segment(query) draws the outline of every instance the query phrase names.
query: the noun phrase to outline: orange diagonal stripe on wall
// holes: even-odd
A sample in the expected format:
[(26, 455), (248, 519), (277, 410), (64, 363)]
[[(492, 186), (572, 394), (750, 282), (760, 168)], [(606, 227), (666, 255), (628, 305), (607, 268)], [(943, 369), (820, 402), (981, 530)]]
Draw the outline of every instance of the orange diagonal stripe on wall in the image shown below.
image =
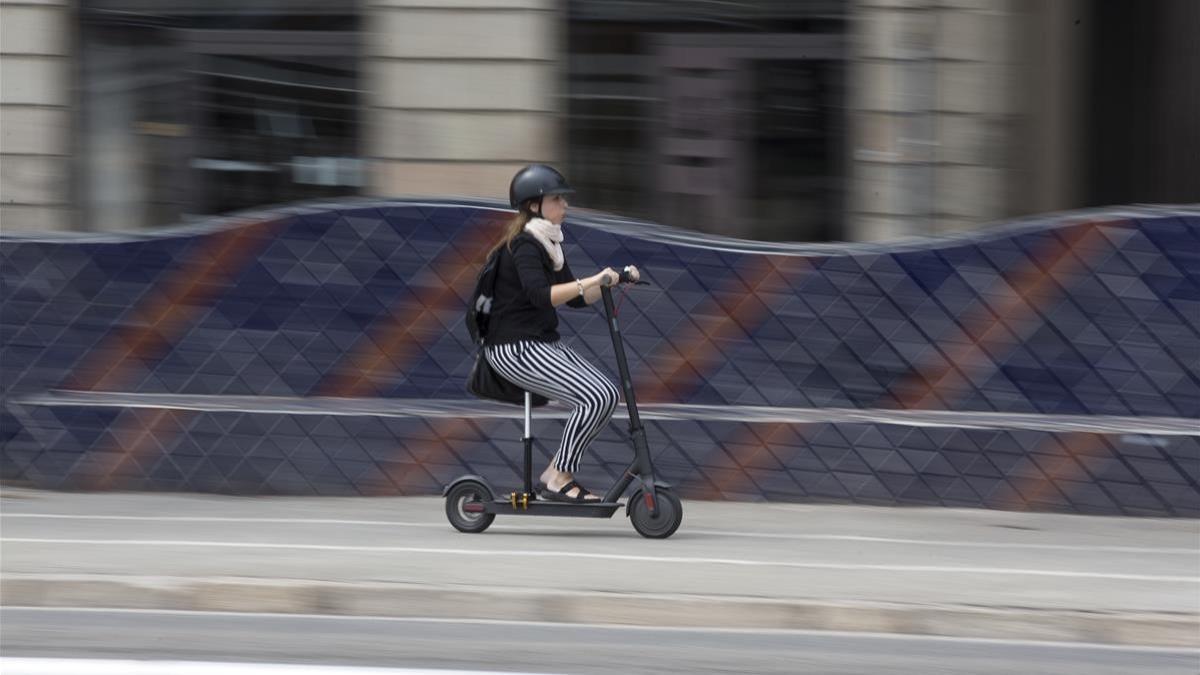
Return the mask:
[[(1094, 454), (1094, 450), (1102, 445), (1103, 441), (1098, 435), (1075, 432), (1070, 432), (1057, 437), (1069, 462), (1065, 463), (1057, 478), (1063, 480), (1072, 480), (1078, 477), (1081, 472), (1086, 471), (1084, 464), (1084, 457)], [(1065, 495), (1048, 471), (1037, 465), (1037, 472), (1045, 476), (1031, 476), (1011, 481), (1016, 496), (1010, 506), (1016, 508), (1025, 508), (1045, 498), (1048, 493), (1055, 491)]]
[[(786, 279), (811, 269), (810, 260), (792, 256), (764, 256), (751, 257), (751, 268), (744, 273), (743, 281), (751, 290), (726, 310), (715, 299), (709, 303), (723, 313), (714, 318), (693, 319), (690, 330), (684, 335), (673, 335), (657, 356), (668, 361), (666, 376), (649, 382), (649, 376), (643, 376), (643, 382), (638, 385), (638, 399), (656, 402), (678, 400), (673, 393), (683, 386), (689, 376), (702, 380), (705, 374), (695, 364), (721, 353), (716, 340), (725, 339), (749, 338), (751, 328), (772, 310), (756, 295), (763, 284), (776, 274)], [(748, 428), (743, 434), (753, 437), (753, 443), (742, 458), (733, 458), (736, 465), (761, 451), (770, 452), (769, 448)], [(762, 438), (771, 438), (779, 425), (770, 425)], [(721, 489), (719, 485), (708, 497), (719, 498)]]
[(984, 368), (995, 368), (995, 363), (987, 355), (988, 349), (1004, 338), (1009, 331), (1003, 317), (1019, 314), (1032, 314), (1038, 309), (1037, 294), (1054, 282), (1054, 276), (1072, 271), (1079, 264), (1073, 255), (1074, 249), (1095, 237), (1102, 237), (1097, 223), (1090, 223), (1067, 236), (1065, 244), (1044, 261), (1033, 260), (1011, 279), (1009, 285), (1013, 292), (1008, 294), (986, 314), (964, 323), (964, 331), (973, 342), (954, 345), (946, 350), (946, 363), (919, 370), (897, 390), (915, 392), (898, 396), (900, 409), (918, 409), (926, 407), (942, 389), (960, 379), (967, 380), (966, 371)]
[[(275, 227), (280, 221), (268, 221), (234, 226), (227, 230), (209, 235), (192, 262), (172, 274), (163, 292), (155, 294), (137, 314), (142, 318), (139, 326), (121, 328), (90, 356), (86, 366), (74, 370), (64, 388), (98, 391), (117, 391), (123, 384), (132, 362), (153, 356), (157, 351), (166, 349), (185, 327), (191, 312), (211, 299), (224, 281), (235, 275), (259, 249), (247, 242), (258, 229)], [(113, 429), (114, 451), (95, 480), (101, 490), (117, 485), (113, 473), (124, 461), (135, 460), (154, 444), (156, 435), (163, 430), (170, 417), (168, 411), (159, 411), (143, 424), (134, 414)]]
[[(170, 421), (170, 410), (159, 410), (144, 413), (150, 416), (146, 421), (139, 419), (137, 410), (126, 409), (120, 414), (126, 419), (110, 431), (114, 441), (113, 453), (103, 465), (103, 470), (94, 479), (95, 489), (105, 490), (121, 486), (114, 473), (125, 462), (138, 462), (156, 443), (156, 438), (159, 433), (165, 431)], [(146, 475), (151, 467), (138, 467)]]
[[(1064, 245), (1042, 261), (1033, 260), (1012, 278), (1009, 286), (1014, 290), (1000, 305), (994, 308), (991, 317), (977, 320), (966, 326), (966, 334), (976, 336), (973, 344), (959, 346), (947, 353), (947, 364), (913, 374), (909, 386), (919, 383), (927, 387), (919, 394), (900, 397), (901, 409), (921, 408), (936, 396), (942, 387), (958, 380), (957, 372), (964, 367), (978, 367), (985, 361), (971, 358), (996, 340), (1004, 337), (1003, 317), (1018, 312), (1035, 311), (1038, 304), (1036, 295), (1045, 286), (1054, 282), (1054, 275), (1069, 272), (1079, 263), (1072, 258), (1074, 250), (1095, 236), (1101, 236), (1098, 226), (1106, 223), (1091, 223), (1067, 237)], [(751, 479), (745, 466), (748, 460), (760, 452), (771, 452), (761, 439), (769, 439), (781, 425), (775, 424), (760, 435), (748, 428), (738, 436), (735, 447), (745, 448), (730, 455), (735, 471), (731, 479), (717, 484), (711, 498), (719, 498), (722, 491), (735, 492)], [(1031, 478), (1017, 483), (1016, 487), (1024, 494), (1044, 494), (1051, 486), (1032, 487), (1028, 483), (1039, 479)], [(798, 435), (814, 425), (798, 423), (795, 427)], [(906, 387), (900, 386), (897, 390), (904, 391)]]
[(444, 330), (436, 315), (436, 311), (458, 306), (461, 300), (456, 289), (471, 285), (491, 246), (501, 234), (501, 220), (487, 219), (477, 225), (459, 241), (449, 243), (430, 265), (442, 285), (435, 288), (422, 288), (415, 293), (411, 306), (393, 314), (384, 327), (362, 342), (356, 351), (346, 357), (348, 365), (344, 371), (332, 376), (317, 388), (324, 396), (343, 397), (360, 397), (374, 395), (372, 378), (390, 373), (405, 367), (421, 353), (421, 347), (416, 344), (415, 335), (424, 329)]
[[(1062, 435), (1058, 437), (1066, 454), (1071, 460), (1057, 478), (1061, 480), (1073, 480), (1086, 470), (1083, 458), (1093, 454), (1090, 450), (1105, 443), (1100, 435), (1075, 432)], [(1039, 468), (1039, 472), (1045, 476), (1033, 475), (1011, 481), (1016, 492), (1023, 497), (1026, 506), (1036, 502), (1052, 490), (1059, 489), (1051, 476)], [(1082, 264), (1076, 251), (1089, 241), (1103, 236), (1098, 226), (1108, 223), (1095, 223), (1082, 235), (1069, 242), (1063, 254), (1055, 263), (1055, 267), (1071, 269)], [(1047, 272), (1045, 280), (1054, 281), (1052, 274), (1055, 270), (1051, 268)], [(1063, 269), (1058, 269), (1058, 274), (1062, 273)]]
[(738, 286), (745, 285), (750, 291), (726, 308), (715, 298), (708, 301), (706, 309), (689, 316), (689, 328), (681, 334), (671, 335), (646, 363), (664, 363), (655, 369), (656, 373), (642, 371), (637, 386), (638, 401), (653, 402), (674, 402), (680, 399), (676, 393), (691, 378), (702, 380), (705, 374), (697, 364), (721, 354), (717, 340), (747, 338), (751, 327), (760, 321), (770, 310), (757, 295), (758, 289), (774, 275), (786, 277), (808, 270), (808, 260), (792, 256), (764, 256), (750, 256), (750, 267), (738, 281)]
[(258, 248), (246, 244), (253, 230), (274, 225), (269, 222), (237, 226), (219, 233), (205, 235), (207, 240), (193, 260), (172, 274), (161, 292), (154, 293), (138, 312), (138, 325), (119, 328), (89, 356), (84, 366), (75, 368), (63, 386), (68, 389), (110, 391), (119, 389), (123, 383), (123, 372), (131, 362), (168, 347), (184, 328), (189, 314), (208, 299), (219, 288), (222, 281), (236, 274)]

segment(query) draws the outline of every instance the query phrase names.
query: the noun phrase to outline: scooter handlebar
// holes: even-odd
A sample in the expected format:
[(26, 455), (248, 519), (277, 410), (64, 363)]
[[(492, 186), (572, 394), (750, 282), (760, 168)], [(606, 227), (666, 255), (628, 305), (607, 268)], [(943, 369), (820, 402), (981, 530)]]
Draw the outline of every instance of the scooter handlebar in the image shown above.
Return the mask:
[[(628, 266), (619, 273), (618, 283), (622, 283), (629, 284), (633, 283), (640, 284), (645, 284), (648, 282), (635, 281), (632, 276)], [(611, 287), (613, 284), (610, 277), (606, 276), (602, 279), (601, 284), (604, 287)]]

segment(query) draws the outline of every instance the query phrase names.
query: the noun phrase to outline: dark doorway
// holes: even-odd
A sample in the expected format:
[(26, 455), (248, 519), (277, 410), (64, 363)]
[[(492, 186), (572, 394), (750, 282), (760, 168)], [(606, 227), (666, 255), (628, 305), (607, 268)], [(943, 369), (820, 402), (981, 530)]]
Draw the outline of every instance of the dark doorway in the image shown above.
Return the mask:
[(1088, 130), (1085, 199), (1090, 206), (1136, 203), (1191, 203), (1200, 201), (1200, 39), (1200, 3), (1193, 0), (1162, 0), (1136, 3), (1119, 0), (1097, 0), (1090, 5), (1091, 15), (1081, 18), (1092, 23), (1088, 105), (1083, 123)]

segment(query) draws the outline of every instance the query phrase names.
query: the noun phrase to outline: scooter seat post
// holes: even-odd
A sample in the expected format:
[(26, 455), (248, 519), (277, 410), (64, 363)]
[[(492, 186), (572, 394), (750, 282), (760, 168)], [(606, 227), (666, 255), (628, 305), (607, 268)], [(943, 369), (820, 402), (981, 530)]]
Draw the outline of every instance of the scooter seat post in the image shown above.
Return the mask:
[(532, 401), (532, 394), (528, 391), (524, 391), (524, 434), (523, 438), (531, 438)]
[(524, 493), (528, 495), (532, 494), (532, 450), (533, 440), (531, 431), (532, 421), (532, 393), (528, 391), (524, 391), (524, 434), (523, 438), (524, 452)]

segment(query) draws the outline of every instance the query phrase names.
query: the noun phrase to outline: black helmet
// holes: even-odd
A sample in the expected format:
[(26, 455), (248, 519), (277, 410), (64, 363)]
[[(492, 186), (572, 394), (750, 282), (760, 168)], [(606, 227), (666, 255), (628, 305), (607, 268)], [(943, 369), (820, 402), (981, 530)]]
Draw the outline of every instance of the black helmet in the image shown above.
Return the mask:
[(525, 201), (547, 195), (560, 194), (573, 194), (574, 192), (563, 175), (553, 168), (544, 164), (531, 164), (518, 171), (511, 181), (510, 188), (510, 206), (516, 208)]

